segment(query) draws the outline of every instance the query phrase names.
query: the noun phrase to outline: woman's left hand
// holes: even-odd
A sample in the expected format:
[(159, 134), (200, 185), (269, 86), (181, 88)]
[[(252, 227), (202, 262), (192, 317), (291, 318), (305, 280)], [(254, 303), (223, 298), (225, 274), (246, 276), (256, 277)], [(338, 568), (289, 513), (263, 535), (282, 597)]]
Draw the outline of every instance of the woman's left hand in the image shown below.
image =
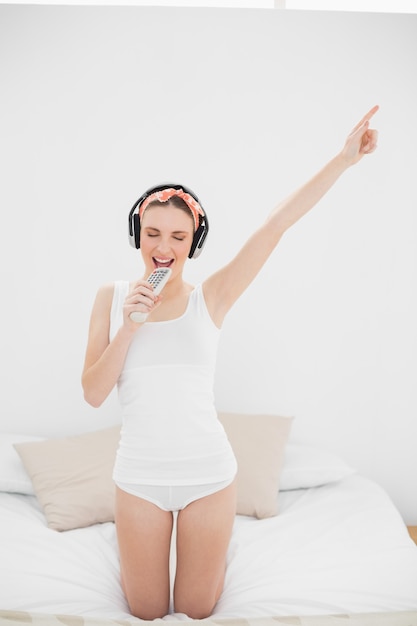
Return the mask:
[(374, 152), (377, 146), (378, 134), (377, 130), (371, 129), (369, 127), (370, 120), (380, 107), (377, 105), (372, 108), (352, 130), (347, 139), (341, 154), (347, 163), (348, 166), (355, 164), (366, 154)]

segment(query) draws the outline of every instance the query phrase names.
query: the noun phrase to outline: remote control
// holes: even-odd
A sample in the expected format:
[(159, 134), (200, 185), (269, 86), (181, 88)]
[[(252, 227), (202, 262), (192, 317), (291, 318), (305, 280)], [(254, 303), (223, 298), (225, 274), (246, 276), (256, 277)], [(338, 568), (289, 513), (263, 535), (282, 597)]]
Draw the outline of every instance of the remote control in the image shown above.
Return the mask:
[[(167, 282), (172, 272), (171, 268), (163, 267), (158, 267), (148, 276), (147, 281), (153, 287), (153, 291), (156, 296), (160, 293)], [(135, 311), (130, 314), (130, 318), (136, 323), (140, 323), (145, 321), (149, 313)]]

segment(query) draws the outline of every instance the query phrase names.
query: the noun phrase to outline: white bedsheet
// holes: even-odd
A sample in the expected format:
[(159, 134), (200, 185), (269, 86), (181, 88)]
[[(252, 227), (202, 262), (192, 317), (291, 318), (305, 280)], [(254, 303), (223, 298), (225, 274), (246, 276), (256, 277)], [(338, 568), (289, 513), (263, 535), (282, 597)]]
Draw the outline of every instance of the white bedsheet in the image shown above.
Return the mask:
[[(358, 475), (353, 475), (339, 482), (318, 488), (280, 493), (280, 513), (277, 517), (263, 520), (237, 516), (228, 557), (228, 567), (224, 592), (215, 610), (217, 617), (258, 617), (276, 615), (317, 615), (333, 613), (417, 610), (417, 548), (410, 539), (399, 514), (384, 491), (373, 482)], [(0, 492), (0, 608), (47, 613), (71, 614), (119, 619), (129, 617), (128, 608), (120, 587), (117, 549), (114, 525), (110, 523), (61, 533), (48, 529), (35, 497)]]

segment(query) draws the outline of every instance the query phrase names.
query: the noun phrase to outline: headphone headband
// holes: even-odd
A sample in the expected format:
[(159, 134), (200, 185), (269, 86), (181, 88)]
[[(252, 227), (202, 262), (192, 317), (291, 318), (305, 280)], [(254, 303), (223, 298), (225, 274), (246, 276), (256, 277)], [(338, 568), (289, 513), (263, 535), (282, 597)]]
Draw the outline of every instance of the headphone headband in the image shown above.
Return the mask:
[(171, 197), (176, 196), (182, 198), (189, 208), (194, 220), (195, 230), (188, 258), (197, 258), (201, 252), (208, 233), (209, 226), (206, 214), (202, 207), (198, 198), (192, 190), (180, 184), (162, 184), (150, 188), (136, 201), (129, 213), (129, 242), (136, 249), (140, 249), (140, 222), (147, 205), (154, 200), (158, 200), (161, 202), (167, 202)]

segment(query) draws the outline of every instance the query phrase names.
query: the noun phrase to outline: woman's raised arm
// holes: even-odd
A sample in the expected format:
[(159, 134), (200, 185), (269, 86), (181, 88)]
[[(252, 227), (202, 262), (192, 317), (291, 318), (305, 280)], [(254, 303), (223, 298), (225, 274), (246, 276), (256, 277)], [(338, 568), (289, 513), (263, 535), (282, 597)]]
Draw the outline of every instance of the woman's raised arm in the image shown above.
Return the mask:
[(285, 231), (311, 210), (348, 168), (361, 160), (364, 155), (372, 153), (376, 149), (378, 135), (377, 131), (369, 128), (370, 120), (380, 107), (374, 106), (353, 129), (347, 138), (342, 150), (305, 184), (276, 206), (264, 223), (250, 238), (231, 262), (207, 279), (203, 287), (208, 308), (215, 323), (220, 327), (227, 312), (256, 276), (280, 240)]

